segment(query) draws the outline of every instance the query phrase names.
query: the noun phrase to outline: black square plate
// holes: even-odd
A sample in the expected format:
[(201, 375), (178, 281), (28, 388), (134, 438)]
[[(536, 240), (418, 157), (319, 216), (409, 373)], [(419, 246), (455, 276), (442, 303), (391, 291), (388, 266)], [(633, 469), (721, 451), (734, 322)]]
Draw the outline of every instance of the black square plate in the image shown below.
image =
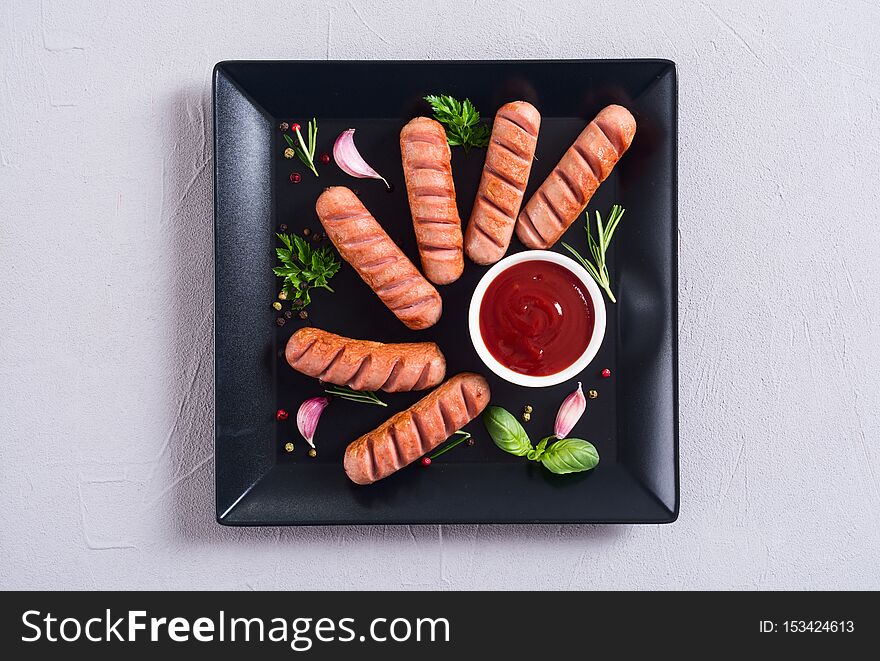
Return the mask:
[[(678, 513), (677, 317), (677, 84), (674, 63), (662, 60), (591, 61), (389, 62), (222, 62), (214, 70), (215, 223), (216, 509), (218, 522), (229, 525), (481, 523), (672, 522)], [(489, 378), (494, 402), (516, 413), (527, 403), (535, 409), (527, 429), (535, 440), (551, 432), (558, 404), (575, 386), (575, 381), (543, 389), (524, 389), (496, 379), (481, 363), (468, 338), (466, 315), (472, 289), (486, 268), (467, 262), (462, 279), (441, 289), (445, 314), (435, 327), (418, 333), (406, 330), (346, 264), (332, 282), (336, 293), (316, 292), (307, 323), (295, 318), (279, 329), (271, 305), (280, 286), (273, 273), (276, 226), (284, 222), (295, 232), (320, 228), (313, 204), (324, 186), (343, 185), (357, 189), (363, 202), (414, 262), (419, 264), (406, 198), (398, 142), (400, 128), (413, 116), (429, 113), (422, 97), (432, 92), (470, 98), (487, 119), (505, 102), (524, 98), (542, 112), (542, 125), (527, 200), (588, 121), (609, 102), (629, 107), (639, 124), (635, 141), (588, 206), (605, 214), (615, 201), (628, 210), (613, 242), (610, 267), (619, 304), (608, 304), (608, 325), (603, 348), (578, 380), (599, 391), (575, 431), (598, 447), (602, 462), (591, 472), (561, 477), (495, 448), (478, 419), (468, 426), (477, 442), (448, 453), (427, 469), (415, 464), (373, 485), (359, 488), (348, 480), (340, 463), (347, 444), (426, 393), (383, 394), (387, 408), (334, 400), (321, 420), (316, 439), (318, 457), (308, 458), (293, 417), (301, 401), (322, 392), (318, 383), (289, 369), (282, 356), (286, 340), (303, 322), (352, 337), (385, 341), (436, 340), (447, 357), (449, 375), (471, 369)], [(353, 126), (359, 150), (396, 188), (389, 194), (381, 181), (352, 179), (334, 165), (319, 165), (318, 179), (297, 160), (284, 159), (280, 121), (305, 123), (314, 115), (319, 127), (317, 153), (330, 152), (339, 132)], [(453, 167), (460, 216), (467, 223), (486, 151), (455, 149)], [(586, 252), (582, 221), (571, 227), (563, 239)], [(290, 419), (280, 423), (274, 419), (277, 408), (290, 410)], [(610, 380), (598, 376), (604, 366), (613, 370)], [(288, 180), (293, 171), (302, 174), (298, 185)], [(288, 440), (296, 444), (293, 454), (282, 450)], [(523, 249), (514, 236), (510, 252)]]

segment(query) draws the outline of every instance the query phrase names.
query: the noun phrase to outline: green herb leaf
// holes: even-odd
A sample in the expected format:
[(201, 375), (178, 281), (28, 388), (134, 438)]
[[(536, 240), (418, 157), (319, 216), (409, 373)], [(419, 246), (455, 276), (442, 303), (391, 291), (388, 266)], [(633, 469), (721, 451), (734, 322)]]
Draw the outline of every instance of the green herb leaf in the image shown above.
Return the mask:
[(549, 446), (540, 458), (540, 462), (550, 471), (557, 474), (565, 474), (586, 471), (594, 468), (599, 462), (599, 456), (595, 447), (587, 441), (579, 439), (563, 439)]
[(597, 232), (598, 238), (594, 240), (590, 226), (589, 214), (586, 215), (585, 227), (588, 248), (592, 257), (593, 263), (581, 256), (575, 248), (563, 242), (563, 246), (580, 262), (604, 291), (612, 303), (616, 303), (616, 299), (611, 290), (611, 284), (607, 264), (606, 253), (610, 245), (611, 240), (625, 211), (621, 206), (614, 204), (611, 209), (607, 222), (603, 223), (600, 213), (596, 210)]
[(515, 417), (509, 411), (497, 406), (489, 406), (482, 415), (482, 420), (492, 440), (500, 449), (517, 456), (526, 456), (529, 452), (534, 450), (527, 433)]
[(445, 126), (447, 141), (450, 146), (463, 146), (467, 152), (470, 147), (488, 147), (491, 131), (488, 125), (480, 123), (480, 114), (468, 98), (463, 103), (447, 95), (429, 95), (423, 98), (431, 105), (436, 120)]
[(311, 300), (309, 290), (318, 287), (333, 291), (328, 284), (328, 280), (339, 271), (341, 264), (329, 248), (313, 249), (305, 240), (298, 236), (278, 233), (277, 237), (287, 248), (276, 248), (276, 254), (281, 265), (273, 268), (273, 273), (283, 279), (282, 289), (288, 297), (295, 292), (295, 302), (302, 308), (310, 304)]

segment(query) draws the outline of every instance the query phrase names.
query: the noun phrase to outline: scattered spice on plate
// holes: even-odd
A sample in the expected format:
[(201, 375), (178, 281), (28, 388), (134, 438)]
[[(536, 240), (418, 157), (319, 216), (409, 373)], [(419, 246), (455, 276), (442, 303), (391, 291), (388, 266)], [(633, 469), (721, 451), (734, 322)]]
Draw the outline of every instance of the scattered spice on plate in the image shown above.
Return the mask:
[(330, 155), (327, 153), (323, 153), (320, 158), (322, 164), (326, 165), (330, 163), (331, 159)]
[(287, 131), (289, 128), (289, 124), (286, 122), (281, 122), (278, 127), (280, 131)]
[(288, 226), (287, 225), (282, 223), (282, 224), (279, 225), (278, 230), (280, 232), (287, 232), (288, 228)]
[(294, 172), (289, 175), (289, 179), (291, 183), (296, 184), (300, 183), (301, 179), (301, 175), (297, 172)]
[(279, 421), (283, 421), (288, 419), (289, 415), (287, 411), (282, 408), (277, 410), (276, 415), (276, 419)]
[(532, 413), (533, 411), (533, 407), (530, 405), (525, 405), (524, 408), (524, 412), (528, 413)]
[(277, 298), (282, 301), (285, 301), (287, 298), (287, 293), (283, 290), (278, 293)]
[(276, 301), (272, 303), (272, 306), (275, 310), (280, 311), (282, 308), (282, 304), (278, 301)]
[(289, 320), (290, 319), (293, 317), (293, 312), (290, 310), (286, 310), (284, 313), (284, 317)]
[(284, 447), (285, 451), (289, 453), (294, 451), (294, 444), (290, 442), (287, 442)]
[(308, 236), (311, 234), (311, 230), (308, 228), (304, 228), (302, 232), (304, 236)]
[(588, 392), (588, 397), (591, 399), (596, 399), (599, 395), (598, 391), (594, 389), (590, 389)]
[(601, 372), (601, 376), (604, 378), (609, 378), (611, 375), (611, 370), (607, 368), (604, 368)]
[(281, 327), (285, 325), (286, 321), (284, 317), (278, 317), (275, 322), (277, 326)]
[(426, 456), (421, 459), (421, 465), (425, 467), (430, 466), (432, 462), (431, 458)]
[(308, 452), (309, 457), (313, 458), (317, 456), (317, 453), (315, 449), (310, 449)]
[(527, 412), (523, 412), (521, 417), (524, 422), (529, 422), (531, 418), (531, 414)]
[[(292, 159), (296, 154), (294, 150), (294, 149), (288, 147), (284, 150), (283, 154), (286, 159)], [(287, 137), (287, 134), (284, 135)]]
[(301, 310), (299, 313), (299, 318), (303, 320), (309, 319), (308, 318), (308, 312), (305, 310)]

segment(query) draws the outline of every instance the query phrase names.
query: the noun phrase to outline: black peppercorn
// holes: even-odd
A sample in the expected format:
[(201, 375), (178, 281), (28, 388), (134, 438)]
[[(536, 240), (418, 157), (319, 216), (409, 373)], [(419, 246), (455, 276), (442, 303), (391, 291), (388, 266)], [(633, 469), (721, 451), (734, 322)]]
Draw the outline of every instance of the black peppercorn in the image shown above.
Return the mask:
[(321, 235), (318, 233), (314, 233), (311, 237), (313, 242), (319, 242), (321, 239)]
[(299, 313), (299, 317), (304, 320), (308, 318), (308, 312), (304, 310), (301, 310)]
[(279, 231), (282, 233), (286, 233), (288, 230), (288, 226), (285, 224), (280, 224), (279, 227)]
[(304, 236), (308, 236), (307, 237), (311, 234), (311, 230), (308, 228), (304, 228), (302, 232)]
[(286, 310), (284, 313), (284, 317), (287, 319), (291, 319), (293, 316), (293, 312), (290, 310)]
[(275, 323), (280, 327), (285, 325), (286, 321), (287, 320), (283, 317), (277, 317)]
[(471, 437), (466, 440), (466, 444), (469, 446), (474, 446), (475, 444), (475, 439)]
[(278, 127), (280, 131), (287, 131), (289, 128), (289, 124), (286, 122), (281, 122)]

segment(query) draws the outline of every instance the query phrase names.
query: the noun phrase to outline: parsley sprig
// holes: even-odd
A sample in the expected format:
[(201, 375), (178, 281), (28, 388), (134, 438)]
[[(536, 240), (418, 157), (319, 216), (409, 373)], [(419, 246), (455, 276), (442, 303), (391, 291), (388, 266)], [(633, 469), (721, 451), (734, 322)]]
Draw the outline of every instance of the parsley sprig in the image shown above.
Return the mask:
[(572, 253), (603, 289), (612, 303), (617, 303), (610, 287), (610, 278), (607, 265), (606, 254), (614, 233), (625, 211), (620, 205), (614, 204), (611, 209), (607, 222), (604, 225), (600, 213), (596, 210), (597, 233), (598, 239), (594, 239), (591, 231), (589, 213), (586, 214), (585, 229), (587, 236), (588, 246), (595, 264), (590, 262), (582, 256), (571, 246), (563, 241), (563, 246)]
[(470, 147), (488, 147), (491, 132), (489, 126), (480, 123), (480, 114), (468, 98), (461, 102), (448, 95), (429, 95), (423, 98), (433, 107), (434, 119), (443, 124), (446, 130), (447, 141), (450, 146), (463, 146), (467, 152)]
[(310, 290), (314, 288), (323, 288), (333, 293), (333, 289), (327, 283), (338, 271), (341, 264), (328, 246), (318, 249), (312, 248), (305, 240), (298, 236), (279, 233), (276, 235), (285, 247), (275, 249), (282, 266), (273, 268), (273, 272), (284, 279), (282, 288), (286, 295), (299, 307), (304, 307), (310, 304)]

